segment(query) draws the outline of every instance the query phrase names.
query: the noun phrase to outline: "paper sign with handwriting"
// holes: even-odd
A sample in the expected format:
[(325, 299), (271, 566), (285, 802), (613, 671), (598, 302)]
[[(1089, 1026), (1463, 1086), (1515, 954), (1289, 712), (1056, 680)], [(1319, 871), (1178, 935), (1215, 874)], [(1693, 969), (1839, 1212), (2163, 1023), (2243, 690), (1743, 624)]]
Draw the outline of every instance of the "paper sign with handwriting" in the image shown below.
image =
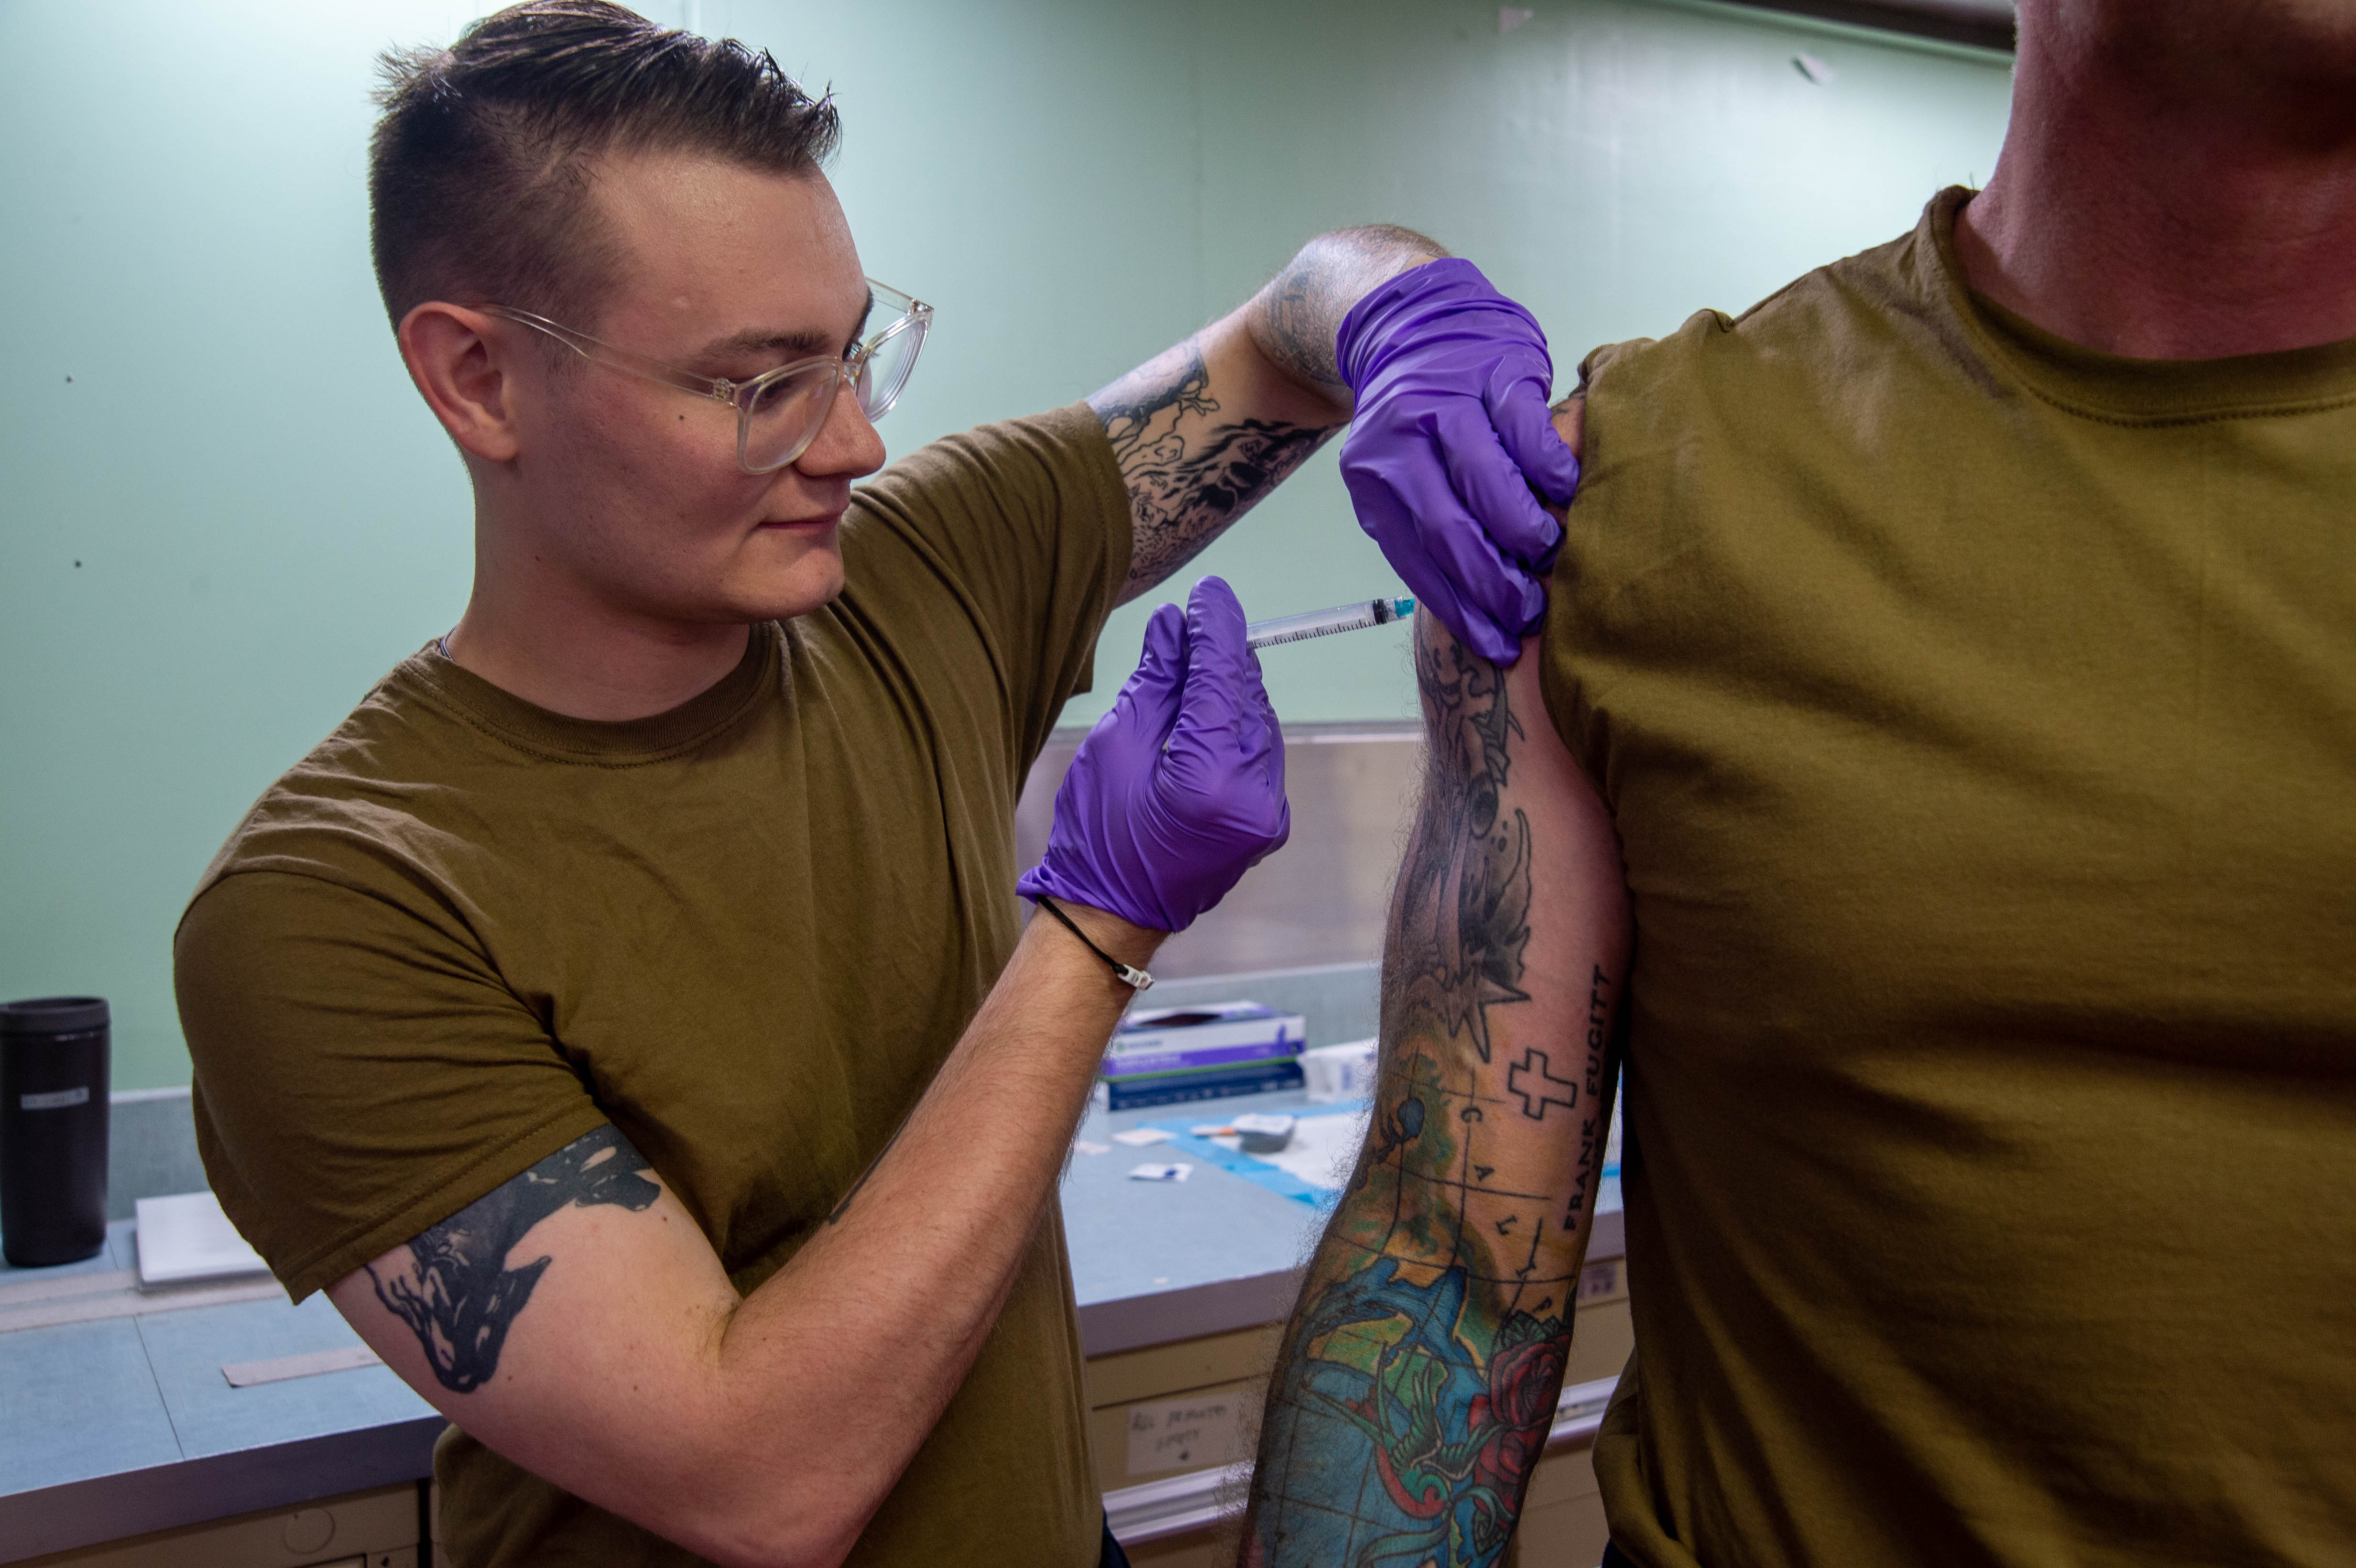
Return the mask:
[(1135, 1404), (1129, 1407), (1127, 1471), (1130, 1476), (1222, 1466), (1247, 1456), (1243, 1449), (1247, 1393), (1205, 1394), (1188, 1399)]

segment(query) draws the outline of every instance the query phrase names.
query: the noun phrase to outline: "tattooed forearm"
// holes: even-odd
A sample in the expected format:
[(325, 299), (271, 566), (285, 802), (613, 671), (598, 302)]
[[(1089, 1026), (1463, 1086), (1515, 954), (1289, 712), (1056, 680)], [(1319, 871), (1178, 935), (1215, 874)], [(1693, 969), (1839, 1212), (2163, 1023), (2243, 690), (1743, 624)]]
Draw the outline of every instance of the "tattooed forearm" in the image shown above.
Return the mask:
[(1300, 464), (1333, 431), (1258, 419), (1223, 420), (1200, 346), (1190, 338), (1087, 400), (1106, 431), (1130, 496), (1133, 522), (1131, 566), (1125, 597), (1134, 596), (1172, 575)]
[(1254, 300), (1248, 319), (1252, 338), (1264, 355), (1293, 377), (1328, 393), (1344, 391), (1344, 381), (1335, 361), (1335, 337), (1344, 315), (1372, 289), (1407, 268), (1446, 256), (1445, 249), (1415, 231), (1395, 226), (1376, 225), (1335, 231), (1314, 238)]
[(495, 1375), (505, 1339), (552, 1260), (545, 1255), (510, 1269), (507, 1258), (540, 1221), (570, 1205), (613, 1204), (641, 1212), (660, 1196), (660, 1188), (642, 1175), (650, 1166), (610, 1124), (587, 1134), (412, 1241), (408, 1272), (367, 1266), (379, 1301), (406, 1321), (417, 1336), (439, 1382), (454, 1392), (470, 1392)]
[(1334, 362), (1334, 337), (1344, 316), (1365, 293), (1398, 272), (1445, 254), (1439, 246), (1408, 229), (1379, 226), (1320, 235), (1239, 312), (1151, 360), (1087, 400), (1107, 432), (1130, 493), (1133, 519), (1132, 567), (1121, 598), (1134, 598), (1175, 572), (1290, 473), (1347, 421), (1350, 400)]
[(1494, 1568), (1505, 1552), (1531, 1470), (1545, 1449), (1569, 1349), (1585, 1208), (1524, 1183), (1536, 1148), (1559, 1148), (1597, 1104), (1581, 1040), (1529, 1044), (1507, 1025), (1529, 1004), (1534, 843), (1529, 813), (1514, 805), (1509, 782), (1525, 734), (1501, 673), (1427, 621), (1418, 626), (1417, 664), (1431, 750), (1425, 794), (1393, 904), (1385, 957), (1380, 1079), (1365, 1152), (1311, 1266), (1270, 1388), (1245, 1545), (1248, 1563)]

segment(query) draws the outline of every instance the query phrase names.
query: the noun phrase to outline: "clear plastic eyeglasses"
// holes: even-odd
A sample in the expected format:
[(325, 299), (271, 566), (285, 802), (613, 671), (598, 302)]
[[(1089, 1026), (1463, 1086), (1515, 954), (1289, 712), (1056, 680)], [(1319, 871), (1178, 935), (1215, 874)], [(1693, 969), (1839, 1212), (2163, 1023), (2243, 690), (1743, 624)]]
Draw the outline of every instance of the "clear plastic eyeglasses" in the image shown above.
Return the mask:
[(869, 320), (884, 315), (887, 323), (841, 356), (819, 356), (785, 364), (742, 382), (701, 375), (604, 341), (528, 312), (498, 304), (479, 306), (485, 313), (543, 332), (592, 361), (706, 397), (735, 409), (739, 419), (739, 466), (748, 474), (766, 474), (791, 464), (806, 451), (824, 426), (837, 394), (845, 384), (853, 388), (861, 410), (870, 421), (879, 420), (892, 408), (908, 380), (929, 327), (934, 307), (869, 279), (872, 299)]

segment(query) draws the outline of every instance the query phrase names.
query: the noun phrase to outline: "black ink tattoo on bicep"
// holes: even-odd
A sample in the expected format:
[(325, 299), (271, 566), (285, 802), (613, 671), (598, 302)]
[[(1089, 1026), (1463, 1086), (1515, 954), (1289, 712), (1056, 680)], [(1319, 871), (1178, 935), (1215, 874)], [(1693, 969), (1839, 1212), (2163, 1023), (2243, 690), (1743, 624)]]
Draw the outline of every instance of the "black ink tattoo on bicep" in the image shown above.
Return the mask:
[(1131, 566), (1124, 597), (1133, 596), (1171, 576), (1297, 467), (1338, 427), (1312, 428), (1258, 419), (1223, 421), (1201, 348), (1191, 339), (1129, 374), (1087, 400), (1107, 432), (1131, 498), (1133, 527)]
[(376, 1264), (367, 1265), (379, 1301), (403, 1319), (416, 1334), (437, 1380), (453, 1392), (470, 1392), (494, 1377), (506, 1336), (552, 1260), (545, 1255), (510, 1269), (507, 1258), (539, 1221), (566, 1207), (610, 1204), (642, 1212), (660, 1197), (661, 1189), (643, 1174), (650, 1165), (616, 1128), (607, 1124), (584, 1136), (412, 1241), (410, 1271), (380, 1273)]

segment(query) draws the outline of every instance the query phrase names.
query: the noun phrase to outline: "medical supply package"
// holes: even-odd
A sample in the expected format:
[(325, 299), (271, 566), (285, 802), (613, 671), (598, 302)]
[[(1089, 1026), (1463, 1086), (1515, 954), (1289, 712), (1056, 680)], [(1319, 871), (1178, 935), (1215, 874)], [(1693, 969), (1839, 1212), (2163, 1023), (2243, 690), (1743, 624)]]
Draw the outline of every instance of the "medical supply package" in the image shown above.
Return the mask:
[(1297, 1057), (1305, 1045), (1306, 1019), (1248, 1001), (1143, 1010), (1129, 1016), (1108, 1047), (1096, 1095), (1098, 1104), (1115, 1110), (1300, 1087), (1302, 1078)]

